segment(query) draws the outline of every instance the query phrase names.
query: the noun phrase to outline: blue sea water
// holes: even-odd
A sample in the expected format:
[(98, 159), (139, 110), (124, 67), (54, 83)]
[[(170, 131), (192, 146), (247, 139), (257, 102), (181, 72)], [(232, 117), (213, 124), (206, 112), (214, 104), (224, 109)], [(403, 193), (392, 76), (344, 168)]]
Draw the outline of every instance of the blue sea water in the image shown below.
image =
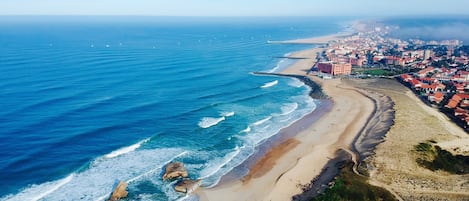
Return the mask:
[(108, 195), (117, 179), (129, 182), (130, 200), (177, 200), (184, 196), (171, 190), (174, 182), (162, 182), (161, 175), (163, 166), (172, 160), (185, 162), (192, 179), (202, 178), (204, 188), (216, 185), (222, 177), (241, 164), (250, 156), (255, 154), (259, 145), (287, 126), (320, 106), (320, 102), (309, 97), (307, 86), (295, 79), (252, 75), (253, 71), (277, 72), (294, 61), (277, 57), (309, 47), (303, 45), (267, 44), (267, 40), (284, 40), (315, 36), (338, 32), (344, 28), (345, 18), (192, 18), (140, 17), (10, 17), (0, 17), (0, 161), (0, 200), (101, 200)]

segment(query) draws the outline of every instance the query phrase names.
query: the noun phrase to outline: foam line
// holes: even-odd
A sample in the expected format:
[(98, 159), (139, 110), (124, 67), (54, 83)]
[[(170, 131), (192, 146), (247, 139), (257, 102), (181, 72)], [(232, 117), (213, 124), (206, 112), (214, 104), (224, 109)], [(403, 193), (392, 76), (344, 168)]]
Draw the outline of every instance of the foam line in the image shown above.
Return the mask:
[(261, 88), (269, 88), (278, 84), (278, 80), (276, 80), (274, 81), (265, 83), (262, 87), (261, 85)]

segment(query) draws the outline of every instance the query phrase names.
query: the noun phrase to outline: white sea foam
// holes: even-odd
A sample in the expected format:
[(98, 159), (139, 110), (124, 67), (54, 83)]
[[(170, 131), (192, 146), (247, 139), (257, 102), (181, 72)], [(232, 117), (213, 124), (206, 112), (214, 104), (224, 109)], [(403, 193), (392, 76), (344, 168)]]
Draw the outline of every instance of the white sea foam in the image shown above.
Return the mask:
[(301, 81), (297, 79), (290, 79), (292, 80), (288, 82), (288, 85), (294, 87), (298, 88), (303, 86), (305, 85), (304, 82)]
[[(267, 71), (269, 73), (274, 73), (282, 70), (288, 66), (290, 65), (284, 63), (288, 63), (286, 62), (290, 60), (288, 58), (284, 58), (282, 59), (278, 62), (274, 68)], [(291, 55), (293, 53), (288, 53), (284, 54), (284, 57), (287, 57)]]
[(247, 128), (241, 131), (241, 133), (249, 133), (251, 131), (251, 127), (249, 125)]
[(277, 71), (280, 67), (280, 66), (278, 63), (274, 68), (268, 71), (268, 73), (273, 73)]
[[(134, 182), (141, 179), (142, 178), (148, 175), (154, 174), (155, 173), (160, 170), (161, 170), (161, 167), (156, 167), (146, 172), (136, 176), (126, 181), (128, 183)], [(185, 151), (173, 157), (167, 161), (162, 164), (165, 165), (171, 162), (177, 158), (178, 158), (188, 153), (189, 152)]]
[(271, 118), (272, 120), (272, 116), (268, 116), (270, 117), (267, 117), (263, 119), (253, 123), (252, 125), (257, 126), (262, 124), (270, 120)]
[(254, 148), (248, 146), (243, 145), (243, 146), (234, 148), (236, 149), (223, 157), (216, 158), (210, 161), (210, 164), (215, 164), (210, 166), (203, 170), (204, 172), (204, 179), (202, 180), (204, 188), (209, 188), (213, 187), (218, 184), (222, 176), (225, 175), (236, 167), (237, 167), (250, 157), (254, 152)]
[(143, 144), (149, 141), (150, 139), (151, 138), (147, 138), (132, 145), (125, 147), (122, 148), (114, 151), (104, 156), (107, 158), (113, 158), (130, 152), (134, 151), (140, 147)]
[(230, 117), (235, 115), (235, 112), (231, 111), (232, 112), (224, 112), (220, 114), (225, 117)]
[(212, 165), (205, 169), (201, 171), (201, 175), (205, 175), (199, 178), (200, 179), (205, 179), (217, 173), (223, 167), (229, 163), (235, 157), (240, 153), (240, 149), (237, 145), (235, 149), (233, 152), (232, 152), (226, 155), (222, 158), (216, 161), (212, 162), (212, 164), (214, 163), (216, 164)]
[(235, 115), (235, 112), (231, 111), (229, 112), (222, 112), (220, 115), (222, 116), (218, 118), (210, 117), (205, 117), (200, 120), (198, 124), (199, 127), (204, 128), (208, 128), (214, 126), (218, 124), (226, 119), (226, 117), (230, 117)]
[(274, 81), (265, 83), (262, 87), (261, 85), (261, 88), (269, 88), (278, 84), (278, 80), (276, 80)]
[(314, 101), (307, 95), (301, 95), (289, 99), (296, 102), (284, 103), (281, 107), (281, 112), (272, 114), (268, 117), (251, 124), (252, 131), (247, 135), (238, 135), (237, 138), (243, 141), (247, 145), (256, 147), (257, 146), (266, 140), (277, 134), (281, 129), (289, 126), (299, 119), (300, 119), (315, 109), (316, 105)]
[[(36, 201), (41, 199), (68, 183), (73, 179), (74, 175), (75, 174), (70, 174), (70, 175), (63, 179), (59, 180), (55, 182), (51, 182), (52, 185), (50, 189), (45, 190), (44, 192), (40, 192), (40, 194), (35, 196), (36, 197), (31, 198), (31, 201)], [(53, 184), (54, 183), (56, 184)]]
[(198, 124), (199, 127), (204, 128), (208, 128), (216, 125), (221, 122), (225, 120), (225, 118), (224, 116), (219, 118), (206, 117), (202, 118), (200, 122)]
[(111, 191), (116, 179), (133, 182), (137, 180), (157, 177), (162, 168), (167, 162), (185, 154), (185, 151), (180, 149), (174, 149), (164, 148), (166, 149), (139, 150), (125, 154), (118, 157), (111, 158), (101, 157), (89, 165), (88, 169), (77, 173), (72, 174), (63, 179), (53, 181), (31, 186), (23, 190), (17, 194), (2, 198), (0, 200), (16, 201), (31, 200), (94, 200), (106, 198)]
[(283, 60), (280, 60), (274, 68), (268, 71), (269, 73), (273, 73), (279, 70), (282, 65), (280, 65), (286, 61), (286, 59), (281, 59)]
[(199, 201), (199, 197), (196, 195), (190, 194), (186, 194), (185, 196), (177, 200), (178, 201)]
[(295, 111), (298, 107), (299, 106), (298, 103), (286, 103), (288, 104), (284, 104), (281, 108), (282, 114), (280, 115), (287, 115)]

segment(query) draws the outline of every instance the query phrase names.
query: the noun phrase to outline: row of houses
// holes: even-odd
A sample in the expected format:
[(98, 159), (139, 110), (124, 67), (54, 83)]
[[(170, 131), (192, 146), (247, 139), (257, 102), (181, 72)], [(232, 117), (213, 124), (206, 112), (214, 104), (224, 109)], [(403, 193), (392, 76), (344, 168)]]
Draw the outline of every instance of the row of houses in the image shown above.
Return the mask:
[(464, 70), (440, 68), (428, 67), (416, 73), (410, 74), (403, 74), (399, 76), (400, 80), (408, 86), (418, 95), (432, 104), (441, 108), (450, 113), (455, 118), (463, 122), (467, 126), (469, 126), (469, 73)]

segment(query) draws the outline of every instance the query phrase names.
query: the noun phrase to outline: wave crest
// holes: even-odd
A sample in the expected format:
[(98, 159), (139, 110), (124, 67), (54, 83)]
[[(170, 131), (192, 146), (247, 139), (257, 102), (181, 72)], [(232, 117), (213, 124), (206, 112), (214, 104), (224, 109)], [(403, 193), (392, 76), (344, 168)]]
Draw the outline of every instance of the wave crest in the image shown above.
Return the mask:
[(200, 120), (198, 124), (198, 126), (205, 129), (206, 128), (208, 128), (214, 126), (218, 124), (226, 119), (226, 117), (230, 117), (235, 115), (235, 112), (232, 111), (228, 112), (222, 112), (220, 115), (222, 116), (218, 118), (210, 117), (205, 117)]
[(257, 126), (262, 124), (268, 121), (273, 117), (271, 116), (268, 117), (253, 123), (252, 125), (253, 125)]
[[(88, 168), (80, 172), (73, 173), (62, 179), (31, 186), (14, 195), (10, 195), (0, 199), (1, 200), (16, 200), (20, 201), (25, 200), (93, 200), (105, 198), (111, 191), (116, 179), (121, 179), (130, 183), (144, 179), (156, 177), (162, 170), (165, 164), (187, 153), (188, 152), (181, 149), (171, 148), (160, 148), (162, 149), (142, 150), (135, 151), (125, 154), (120, 157), (109, 158), (101, 157), (92, 162)], [(159, 183), (154, 184), (161, 186), (165, 185), (161, 180), (155, 180)]]
[(235, 112), (231, 111), (232, 112), (224, 112), (220, 114), (225, 117), (230, 117), (235, 115)]
[(297, 79), (293, 79), (287, 83), (289, 84), (287, 85), (298, 88), (306, 85), (305, 84), (305, 83)]
[(216, 125), (221, 122), (225, 120), (225, 117), (215, 118), (209, 117), (206, 117), (202, 118), (200, 122), (199, 121), (198, 126), (205, 129), (206, 128), (208, 128)]
[(281, 115), (287, 115), (295, 111), (298, 107), (298, 103), (286, 103), (288, 104), (284, 104), (281, 108), (281, 112), (282, 111)]
[(269, 88), (278, 84), (278, 80), (276, 80), (274, 81), (265, 83), (262, 87), (261, 85), (261, 88)]
[(249, 125), (248, 127), (240, 132), (241, 133), (249, 133), (251, 131), (251, 127)]
[(130, 152), (134, 151), (140, 147), (143, 144), (149, 141), (150, 139), (151, 138), (147, 138), (132, 145), (113, 151), (105, 156), (107, 158), (113, 158)]

